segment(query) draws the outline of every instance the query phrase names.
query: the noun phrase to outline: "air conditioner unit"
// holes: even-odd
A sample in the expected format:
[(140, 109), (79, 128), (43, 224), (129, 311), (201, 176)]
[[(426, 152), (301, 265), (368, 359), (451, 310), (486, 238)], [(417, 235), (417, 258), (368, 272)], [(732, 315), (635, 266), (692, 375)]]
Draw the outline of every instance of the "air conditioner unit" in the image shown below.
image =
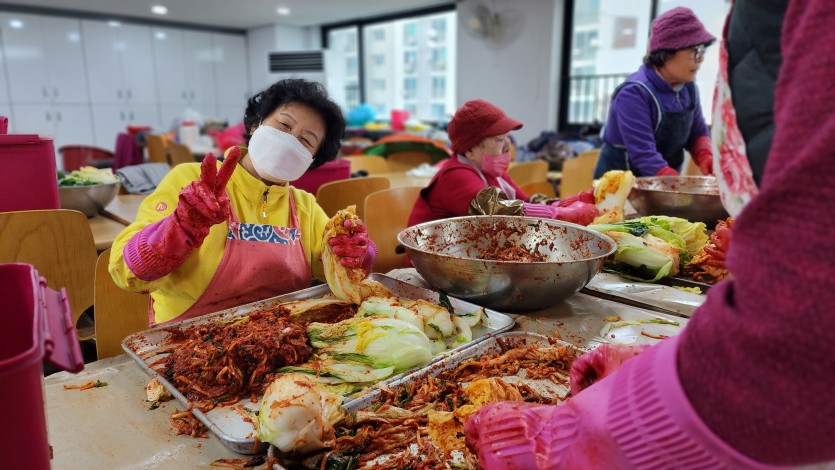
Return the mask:
[(325, 51), (321, 50), (312, 50), (310, 51), (274, 52), (269, 54), (269, 72), (271, 80), (276, 81), (288, 78), (301, 78), (326, 84), (325, 63)]

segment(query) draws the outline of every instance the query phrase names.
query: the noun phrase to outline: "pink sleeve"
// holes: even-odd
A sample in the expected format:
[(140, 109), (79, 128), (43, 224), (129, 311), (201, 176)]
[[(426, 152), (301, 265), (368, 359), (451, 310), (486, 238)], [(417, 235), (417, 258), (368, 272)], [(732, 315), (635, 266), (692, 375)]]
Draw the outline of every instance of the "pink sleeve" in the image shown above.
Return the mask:
[(835, 360), (831, 337), (835, 327), (835, 222), (833, 215), (835, 160), (835, 62), (825, 53), (835, 47), (835, 13), (830, 0), (792, 0), (783, 23), (782, 62), (775, 98), (775, 134), (760, 193), (744, 210), (734, 224), (727, 264), (734, 278), (711, 288), (704, 306), (697, 310), (682, 335), (677, 361), (682, 385), (691, 403), (706, 424), (727, 443), (755, 460), (771, 464), (808, 463), (834, 459), (835, 411)]

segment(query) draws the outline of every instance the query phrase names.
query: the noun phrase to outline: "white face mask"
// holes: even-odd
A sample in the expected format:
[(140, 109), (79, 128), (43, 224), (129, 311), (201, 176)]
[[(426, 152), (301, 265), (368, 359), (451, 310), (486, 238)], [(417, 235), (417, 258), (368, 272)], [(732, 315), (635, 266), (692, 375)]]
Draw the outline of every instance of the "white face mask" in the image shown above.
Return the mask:
[(301, 177), (314, 161), (312, 155), (294, 136), (269, 126), (261, 125), (253, 133), (248, 144), (248, 154), (255, 170), (261, 178), (278, 183), (286, 181), (295, 181)]

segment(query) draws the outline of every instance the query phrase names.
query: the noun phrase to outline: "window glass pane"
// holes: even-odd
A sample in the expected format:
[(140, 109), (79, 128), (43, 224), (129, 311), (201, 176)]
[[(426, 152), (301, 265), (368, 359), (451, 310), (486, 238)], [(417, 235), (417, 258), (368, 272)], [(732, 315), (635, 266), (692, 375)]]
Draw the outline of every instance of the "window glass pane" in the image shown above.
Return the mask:
[(696, 83), (698, 87), (704, 117), (709, 124), (712, 119), (712, 109), (713, 93), (719, 66), (719, 57), (718, 40), (721, 36), (725, 20), (730, 8), (730, 3), (726, 0), (659, 0), (658, 11), (659, 15), (675, 7), (682, 6), (689, 8), (693, 11), (711, 34), (717, 38), (717, 42), (708, 48), (696, 78)]
[(356, 27), (349, 27), (332, 30), (328, 32), (329, 56), (326, 65), (327, 81), (329, 92), (334, 100), (346, 111), (360, 105), (358, 58), (358, 36)]
[(606, 119), (611, 93), (626, 77), (640, 67), (647, 46), (652, 0), (634, 0), (627, 2), (620, 0), (575, 0), (574, 24), (571, 48), (568, 124), (585, 124), (602, 123)]
[[(365, 75), (366, 102), (378, 112), (377, 119), (388, 120), (392, 109), (407, 109), (411, 117), (423, 120), (436, 120), (445, 116), (446, 110), (455, 110), (454, 82), (455, 84), (456, 12), (449, 12), (368, 25), (364, 30), (363, 36)], [(379, 30), (387, 40), (375, 41)]]

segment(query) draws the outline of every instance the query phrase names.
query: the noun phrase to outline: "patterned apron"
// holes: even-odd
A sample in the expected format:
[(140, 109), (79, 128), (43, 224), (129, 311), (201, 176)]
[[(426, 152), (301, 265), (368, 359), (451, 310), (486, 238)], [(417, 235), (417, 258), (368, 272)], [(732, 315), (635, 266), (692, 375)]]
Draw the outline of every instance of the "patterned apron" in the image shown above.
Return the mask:
[(193, 305), (178, 317), (162, 323), (155, 323), (152, 299), (149, 306), (149, 323), (153, 326), (170, 324), (225, 309), (310, 287), (312, 278), (311, 269), (300, 240), (301, 232), (292, 192), (288, 191), (290, 208), (289, 227), (240, 223), (232, 208), (229, 219), (229, 228), (223, 256), (219, 266), (206, 289)]

